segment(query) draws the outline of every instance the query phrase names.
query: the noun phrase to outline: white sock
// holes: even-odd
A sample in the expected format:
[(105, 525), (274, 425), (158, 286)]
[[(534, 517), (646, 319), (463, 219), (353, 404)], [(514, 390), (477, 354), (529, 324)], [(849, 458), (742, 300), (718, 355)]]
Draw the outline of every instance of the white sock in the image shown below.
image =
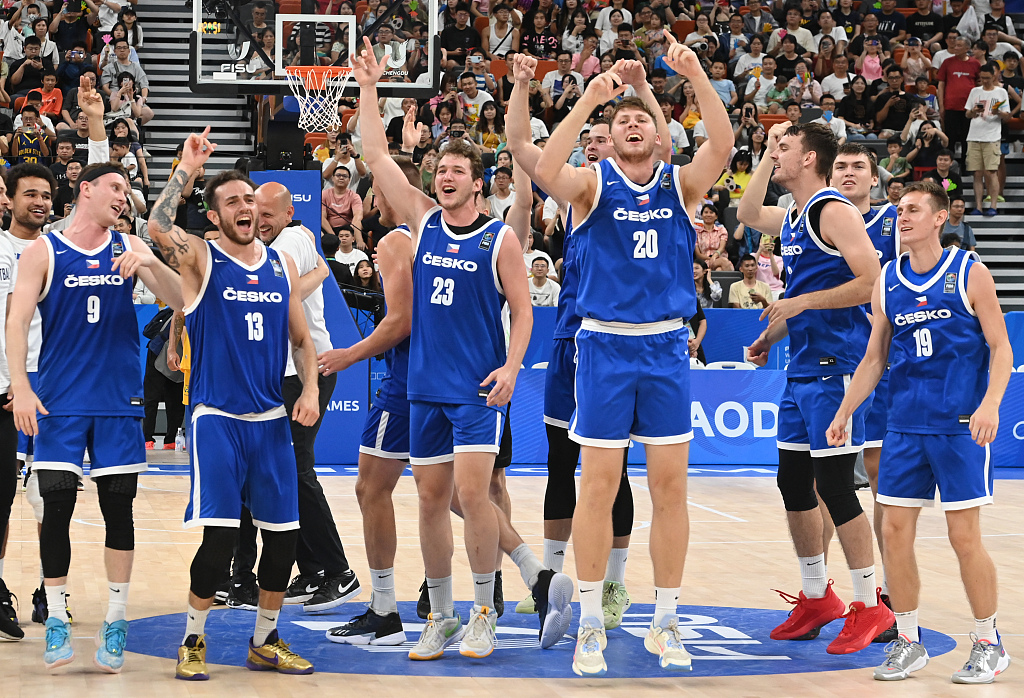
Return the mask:
[(877, 605), (878, 595), (876, 583), (875, 569), (873, 565), (865, 568), (850, 570), (853, 584), (854, 594), (854, 602), (863, 602), (867, 608), (874, 607)]
[(538, 580), (539, 574), (544, 568), (540, 561), (528, 546), (524, 542), (511, 552), (509, 556), (513, 562), (519, 569), (522, 579), (531, 591)]
[(606, 568), (605, 581), (615, 582), (624, 585), (625, 566), (629, 550), (628, 548), (615, 548), (613, 547), (610, 552)]
[(205, 632), (205, 623), (210, 609), (202, 610), (196, 609), (189, 605), (187, 611), (187, 615), (185, 635), (183, 642), (191, 635), (202, 636)]
[(604, 580), (594, 581), (586, 581), (580, 580), (578, 583), (580, 595), (580, 625), (592, 625), (600, 628), (604, 628), (604, 616), (602, 604), (603, 588)]
[(40, 564), (39, 571), (40, 587), (44, 587), (44, 582), (45, 576), (43, 571), (43, 567), (41, 561)]
[(798, 557), (802, 581), (802, 591), (807, 598), (823, 599), (828, 590), (828, 582), (827, 571), (823, 554), (811, 557)]
[(49, 617), (56, 618), (66, 623), (69, 619), (67, 613), (65, 597), (66, 593), (66, 585), (44, 585), (48, 612)]
[(566, 549), (568, 545), (568, 541), (562, 541), (544, 538), (544, 543), (543, 564), (544, 568), (551, 569), (557, 572), (562, 572), (564, 563)]
[(474, 611), (477, 607), (482, 608), (494, 609), (494, 572), (489, 573), (473, 573), (474, 587)]
[(975, 632), (980, 640), (986, 641), (993, 645), (998, 644), (999, 641), (996, 629), (996, 615), (994, 614), (986, 619), (975, 619), (975, 623), (976, 627)]
[(899, 635), (904, 637), (911, 642), (920, 642), (919, 628), (918, 623), (918, 609), (912, 611), (894, 614)]
[(887, 579), (885, 569), (883, 568), (881, 588), (881, 594), (888, 596), (889, 592), (887, 584)]
[(452, 583), (452, 576), (442, 578), (427, 578), (428, 593), (430, 601), (431, 612), (437, 619), (444, 618), (451, 618), (455, 615), (453, 598)]
[(270, 634), (276, 629), (280, 610), (270, 610), (259, 607), (257, 609), (257, 615), (253, 637), (253, 644), (256, 648), (265, 644)]
[(679, 588), (668, 588), (656, 587), (656, 604), (653, 622), (654, 626), (663, 628), (668, 626), (672, 620), (678, 621), (677, 609), (679, 593)]
[(0, 557), (0, 579), (4, 578), (3, 577), (4, 571), (4, 559)]
[(129, 582), (120, 583), (108, 582), (109, 597), (108, 610), (105, 619), (107, 623), (113, 623), (117, 621), (126, 620), (126, 608), (129, 590)]
[(372, 592), (370, 608), (379, 615), (386, 615), (392, 612), (397, 612), (397, 605), (394, 581), (394, 567), (381, 570), (370, 570), (372, 587)]

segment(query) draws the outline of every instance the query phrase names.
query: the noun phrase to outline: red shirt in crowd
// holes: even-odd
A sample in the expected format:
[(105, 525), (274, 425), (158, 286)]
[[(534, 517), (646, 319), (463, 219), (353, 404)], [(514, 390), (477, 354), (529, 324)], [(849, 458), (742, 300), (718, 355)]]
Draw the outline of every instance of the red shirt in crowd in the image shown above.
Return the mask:
[(938, 75), (938, 79), (945, 82), (944, 103), (946, 110), (964, 111), (968, 97), (972, 89), (976, 86), (976, 82), (981, 65), (976, 59), (972, 58), (961, 60), (956, 56), (952, 56), (941, 63)]

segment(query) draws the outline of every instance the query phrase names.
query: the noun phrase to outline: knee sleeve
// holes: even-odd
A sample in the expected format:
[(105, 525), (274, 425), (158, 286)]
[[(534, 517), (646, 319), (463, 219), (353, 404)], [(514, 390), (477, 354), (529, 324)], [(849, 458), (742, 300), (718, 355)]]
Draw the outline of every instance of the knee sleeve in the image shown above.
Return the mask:
[[(634, 509), (632, 492), (627, 475), (627, 465), (624, 459), (619, 489), (614, 502), (612, 510), (613, 536), (618, 537), (629, 536), (632, 531), (634, 520)], [(628, 448), (626, 454), (628, 458)]]
[(856, 453), (814, 459), (814, 470), (818, 493), (827, 508), (835, 526), (838, 527), (854, 519), (864, 511), (856, 494), (855, 475)]
[(41, 524), (43, 520), (44, 510), (44, 506), (43, 499), (40, 493), (38, 477), (36, 471), (31, 471), (26, 486), (26, 499), (32, 508), (37, 523)]
[(212, 598), (218, 588), (226, 582), (229, 576), (229, 567), (238, 530), (232, 527), (222, 527), (206, 526), (204, 530), (202, 543), (197, 551), (190, 568), (191, 583), (190, 588), (193, 594), (202, 599)]
[(287, 531), (262, 531), (263, 545), (258, 571), (258, 581), (260, 589), (272, 592), (283, 592), (287, 590), (289, 579), (295, 559), (295, 552), (299, 534), (298, 529)]
[(52, 471), (44, 470), (37, 473), (38, 482), (43, 504), (43, 514), (40, 535), (40, 556), (45, 577), (56, 578), (67, 576), (71, 558), (71, 548), (69, 530), (77, 497), (77, 474), (65, 471)]
[(119, 474), (102, 476), (96, 479), (99, 503), (105, 524), (105, 547), (113, 550), (128, 551), (134, 550), (135, 541), (134, 536), (133, 501), (137, 483), (137, 474)]
[(786, 510), (796, 512), (813, 510), (818, 504), (814, 489), (814, 468), (809, 451), (798, 451), (779, 449), (779, 466), (777, 476), (777, 486), (783, 498)]
[(544, 520), (572, 519), (574, 513), (576, 498), (575, 472), (580, 452), (580, 446), (568, 438), (568, 430), (549, 424), (545, 424), (548, 443), (548, 478), (546, 486), (544, 504)]

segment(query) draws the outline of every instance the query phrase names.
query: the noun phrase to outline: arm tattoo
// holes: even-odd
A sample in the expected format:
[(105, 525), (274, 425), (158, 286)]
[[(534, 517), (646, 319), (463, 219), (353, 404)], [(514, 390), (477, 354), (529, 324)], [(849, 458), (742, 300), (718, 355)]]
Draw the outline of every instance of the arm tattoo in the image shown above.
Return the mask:
[(177, 203), (189, 178), (184, 171), (178, 169), (173, 174), (153, 208), (150, 218), (150, 230), (151, 236), (170, 267), (177, 270), (181, 265), (178, 255), (187, 255), (191, 249), (187, 233), (176, 227), (173, 222), (177, 208)]

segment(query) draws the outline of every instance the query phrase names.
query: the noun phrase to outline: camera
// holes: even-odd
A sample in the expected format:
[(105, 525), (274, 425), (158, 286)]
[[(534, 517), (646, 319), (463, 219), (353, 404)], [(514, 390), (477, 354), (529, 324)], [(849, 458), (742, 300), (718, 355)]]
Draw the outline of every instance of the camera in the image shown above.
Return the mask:
[(692, 46), (692, 49), (698, 52), (702, 52), (708, 49), (708, 42), (700, 42)]

